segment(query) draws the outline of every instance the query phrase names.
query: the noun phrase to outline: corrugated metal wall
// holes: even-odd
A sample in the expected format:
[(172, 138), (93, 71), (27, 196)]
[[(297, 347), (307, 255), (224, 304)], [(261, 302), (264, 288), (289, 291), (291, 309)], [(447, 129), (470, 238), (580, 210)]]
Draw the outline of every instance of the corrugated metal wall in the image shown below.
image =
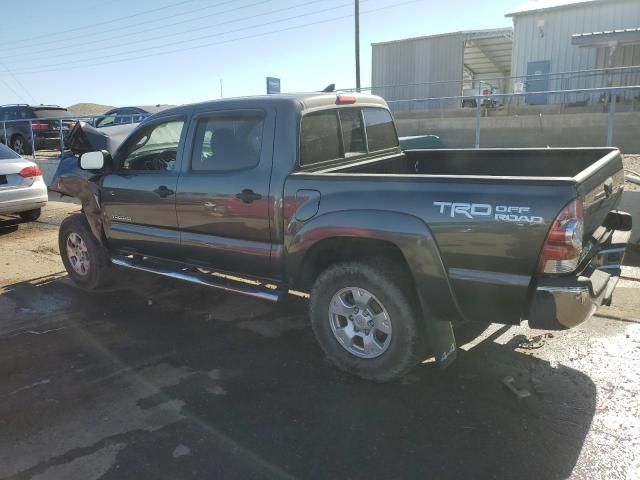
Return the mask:
[[(612, 1), (567, 8), (516, 15), (514, 19), (514, 28), (512, 62), (512, 76), (526, 76), (528, 62), (549, 60), (551, 64), (551, 72), (559, 72), (592, 69), (602, 67), (597, 61), (598, 49), (574, 46), (571, 42), (571, 34), (617, 29), (640, 27), (640, 0)], [(589, 88), (601, 86), (602, 77), (586, 76), (582, 75), (565, 80), (562, 86), (560, 80), (550, 80), (549, 89), (572, 88)]]
[[(464, 49), (462, 33), (445, 35), (413, 39), (381, 44), (373, 44), (372, 49), (372, 79), (373, 93), (381, 96), (388, 101), (461, 95)], [(415, 86), (419, 83), (447, 81), (456, 80), (458, 82)], [(399, 103), (393, 109), (402, 110)]]

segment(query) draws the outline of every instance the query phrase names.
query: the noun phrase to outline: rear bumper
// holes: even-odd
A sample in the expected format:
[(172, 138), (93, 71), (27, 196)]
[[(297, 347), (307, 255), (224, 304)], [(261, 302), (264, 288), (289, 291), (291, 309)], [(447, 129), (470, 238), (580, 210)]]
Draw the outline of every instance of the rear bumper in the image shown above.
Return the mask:
[(583, 322), (592, 316), (601, 305), (610, 306), (613, 293), (618, 282), (625, 250), (631, 234), (631, 216), (625, 213), (611, 212), (607, 221), (618, 225), (614, 231), (607, 235), (607, 240), (596, 247), (594, 253), (579, 275), (539, 279), (529, 309), (527, 318), (530, 328), (550, 330), (561, 330), (573, 327)]
[(14, 214), (26, 211), (44, 207), (48, 200), (47, 188), (42, 177), (38, 177), (31, 186), (15, 188), (0, 189), (0, 214)]

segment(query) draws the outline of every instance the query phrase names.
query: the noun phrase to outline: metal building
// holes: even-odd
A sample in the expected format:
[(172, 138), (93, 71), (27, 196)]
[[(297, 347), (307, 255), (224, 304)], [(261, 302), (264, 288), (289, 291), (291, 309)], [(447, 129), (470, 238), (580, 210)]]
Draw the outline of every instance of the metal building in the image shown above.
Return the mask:
[[(515, 90), (540, 91), (640, 84), (640, 69), (588, 72), (592, 70), (616, 67), (640, 66), (640, 0), (538, 0), (529, 2), (506, 16), (513, 18), (514, 29), (511, 68), (513, 79), (511, 88)], [(544, 95), (532, 95), (526, 101), (531, 104), (556, 103), (556, 98)]]
[(372, 44), (372, 92), (383, 97), (388, 101), (453, 96), (462, 95), (464, 90), (476, 88), (481, 83), (473, 81), (480, 79), (495, 79), (491, 85), (495, 91), (505, 91), (509, 82), (511, 55), (511, 28), (465, 31), (445, 34), (412, 38)]

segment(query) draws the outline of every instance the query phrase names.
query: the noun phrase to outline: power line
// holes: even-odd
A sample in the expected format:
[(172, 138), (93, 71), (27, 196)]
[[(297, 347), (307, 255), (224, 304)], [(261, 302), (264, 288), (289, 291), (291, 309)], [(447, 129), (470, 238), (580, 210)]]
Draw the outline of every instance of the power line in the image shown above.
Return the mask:
[(0, 63), (6, 71), (13, 79), (20, 88), (26, 93), (28, 97), (30, 97), (33, 102), (36, 103), (36, 100), (30, 92), (22, 83), (13, 73), (6, 65)]
[(21, 100), (26, 103), (28, 103), (26, 99), (9, 85), (4, 79), (0, 77), (0, 82), (1, 82), (17, 97)]
[[(133, 54), (154, 50), (161, 48), (202, 40), (253, 29), (297, 19), (330, 11), (351, 6), (351, 2), (344, 4), (293, 16), (253, 25), (197, 37), (149, 47), (114, 53), (106, 55), (101, 55), (101, 59), (108, 58), (114, 58), (122, 55)], [(27, 73), (34, 69), (70, 65), (93, 60), (93, 57), (63, 62), (58, 62), (54, 64), (47, 64), (36, 67), (28, 67), (16, 71), (16, 73)], [(228, 22), (222, 22), (211, 26), (216, 26), (225, 24)], [(370, 0), (362, 0), (362, 2)]]
[[(62, 31), (53, 32), (30, 37), (10, 42), (3, 42), (3, 46), (18, 44), (22, 46), (27, 42), (35, 39), (57, 37), (62, 34), (71, 32), (75, 32), (96, 26), (95, 24), (90, 24)], [(99, 25), (105, 25), (128, 19), (171, 8), (196, 1), (197, 0), (183, 0), (176, 3), (172, 3), (164, 6), (148, 10), (109, 20), (100, 22)]]
[[(237, 0), (229, 0), (213, 5), (209, 4), (204, 7), (193, 9), (187, 12), (180, 12), (170, 15), (162, 17), (140, 21), (134, 24), (120, 26), (103, 30), (93, 31), (91, 33), (92, 38), (96, 36), (100, 36), (107, 33), (117, 32), (122, 33), (122, 29), (137, 28), (141, 25), (158, 22), (169, 19), (174, 19), (178, 16), (188, 15), (202, 11), (211, 9), (212, 6), (219, 7), (232, 3), (237, 3)], [(227, 12), (216, 12), (210, 15), (198, 16), (198, 17), (164, 25), (160, 25), (146, 30), (137, 30), (126, 35), (133, 36), (138, 35), (142, 33), (165, 27), (188, 22), (200, 20), (214, 15), (218, 15)], [(47, 45), (58, 43), (67, 42), (77, 39), (77, 35), (67, 38), (59, 38), (57, 35), (56, 38), (47, 40)], [(61, 47), (53, 47), (44, 49), (38, 48), (37, 52), (40, 53), (50, 51), (58, 51)], [(98, 40), (83, 41), (82, 45), (104, 42), (108, 40), (103, 38)], [(5, 55), (4, 58), (24, 57), (24, 53), (17, 54)], [(39, 46), (37, 42), (34, 46)], [(34, 57), (28, 57), (31, 59)]]
[[(216, 26), (239, 22), (259, 17), (266, 16), (281, 12), (298, 8), (317, 3), (323, 2), (326, 0), (313, 0), (308, 2), (262, 13), (234, 19), (177, 32), (172, 32), (171, 35), (180, 35), (184, 33), (190, 33), (202, 30), (206, 30)], [(242, 6), (202, 16), (195, 19), (189, 19), (163, 26), (155, 27), (139, 31), (132, 35), (133, 36), (167, 27), (173, 27), (182, 24), (228, 13), (255, 6), (267, 3), (273, 0), (260, 0), (260, 1)], [(64, 52), (56, 55), (28, 56), (28, 60), (48, 59), (62, 57), (69, 57), (69, 52)], [(167, 33), (153, 37), (144, 38), (137, 42), (146, 42), (158, 39), (167, 39)], [(130, 45), (131, 41), (124, 42), (107, 45), (101, 49), (108, 49), (116, 47)], [(94, 47), (90, 49), (74, 50), (74, 54), (90, 53), (95, 54), (96, 50)], [(83, 46), (98, 43), (105, 43), (104, 39), (83, 42)], [(58, 47), (48, 49), (38, 50), (39, 53), (50, 51), (60, 51)], [(16, 55), (5, 56), (4, 59), (18, 56), (24, 59), (24, 54)], [(102, 47), (98, 47), (98, 52), (101, 48)]]
[[(350, 14), (293, 26), (289, 27), (226, 40), (187, 47), (137, 56), (103, 62), (90, 63), (74, 67), (67, 67), (25, 72), (13, 72), (20, 74), (31, 74), (52, 72), (112, 64), (160, 56), (224, 44), (281, 33), (287, 31), (303, 28), (345, 19), (354, 17)], [(361, 16), (364, 15), (422, 1), (425, 0), (408, 0), (406, 1), (386, 6), (360, 13)]]

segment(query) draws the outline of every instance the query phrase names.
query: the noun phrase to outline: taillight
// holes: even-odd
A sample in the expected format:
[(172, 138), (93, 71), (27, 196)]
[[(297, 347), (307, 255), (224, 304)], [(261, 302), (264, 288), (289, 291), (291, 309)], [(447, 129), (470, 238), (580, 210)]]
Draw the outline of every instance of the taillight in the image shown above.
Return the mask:
[(45, 122), (32, 122), (32, 130), (37, 132), (38, 131), (44, 131), (49, 129), (49, 124)]
[(584, 226), (583, 206), (581, 200), (575, 199), (563, 208), (554, 221), (548, 234), (538, 261), (538, 273), (548, 273), (555, 274), (572, 272), (577, 268), (583, 248)]
[(22, 169), (19, 173), (20, 176), (26, 178), (42, 176), (42, 173), (38, 166), (30, 166)]

